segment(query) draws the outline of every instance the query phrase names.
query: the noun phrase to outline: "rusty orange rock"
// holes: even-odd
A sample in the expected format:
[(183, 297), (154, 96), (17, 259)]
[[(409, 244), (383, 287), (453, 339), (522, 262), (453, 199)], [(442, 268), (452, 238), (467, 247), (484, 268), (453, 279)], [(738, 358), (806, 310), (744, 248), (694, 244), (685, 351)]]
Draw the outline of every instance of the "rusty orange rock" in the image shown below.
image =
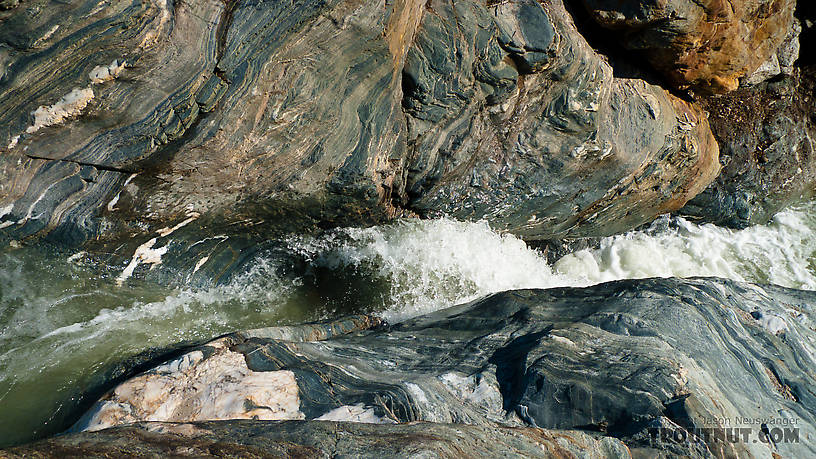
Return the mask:
[(643, 0), (636, 2), (625, 2), (605, 0), (584, 0), (584, 4), (597, 23), (604, 27), (622, 32), (623, 44), (626, 48), (645, 52), (652, 66), (665, 75), (673, 85), (680, 89), (692, 88), (704, 93), (725, 93), (738, 88), (740, 78), (750, 74), (775, 54), (791, 28), (796, 4), (795, 0)]

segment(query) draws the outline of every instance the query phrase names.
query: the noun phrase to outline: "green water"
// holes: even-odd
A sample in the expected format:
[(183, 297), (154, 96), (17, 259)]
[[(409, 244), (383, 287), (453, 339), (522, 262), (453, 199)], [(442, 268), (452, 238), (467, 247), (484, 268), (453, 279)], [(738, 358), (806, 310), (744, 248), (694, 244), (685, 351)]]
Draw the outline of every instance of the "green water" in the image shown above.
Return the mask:
[(282, 279), (271, 260), (256, 260), (251, 269), (228, 285), (197, 290), (175, 289), (133, 281), (118, 287), (114, 274), (102, 274), (91, 268), (79, 266), (63, 257), (45, 256), (37, 251), (26, 249), (8, 249), (0, 253), (0, 447), (59, 432), (70, 426), (77, 414), (75, 403), (82, 392), (99, 381), (107, 368), (146, 349), (166, 347), (181, 341), (202, 341), (235, 330), (316, 320), (363, 310), (376, 311), (375, 306), (356, 304), (363, 291), (354, 289), (355, 279), (327, 270), (319, 270), (297, 279)]
[(281, 262), (261, 255), (247, 262), (246, 270), (227, 285), (201, 289), (163, 287), (131, 279), (121, 287), (115, 281), (124, 266), (104, 270), (79, 264), (67, 255), (46, 255), (32, 248), (0, 248), (0, 447), (19, 443), (65, 430), (78, 414), (77, 398), (102, 380), (103, 371), (149, 348), (162, 348), (178, 342), (206, 340), (229, 331), (301, 322), (360, 312), (377, 312), (393, 322), (506, 289), (581, 286), (621, 278), (709, 275), (815, 290), (816, 206), (810, 205), (781, 213), (770, 224), (737, 231), (690, 223), (680, 219), (659, 221), (650, 229), (605, 239), (600, 248), (571, 254), (550, 266), (543, 256), (513, 236), (498, 234), (483, 223), (465, 223), (448, 220), (406, 221), (376, 228), (340, 230), (317, 238), (294, 237), (285, 242), (306, 268), (288, 273)]
[(214, 294), (169, 291), (160, 287), (134, 284), (118, 288), (110, 278), (61, 259), (53, 259), (25, 249), (0, 253), (0, 388), (0, 443), (7, 445), (64, 428), (64, 413), (59, 410), (108, 365), (150, 347), (167, 345), (180, 340), (203, 339), (237, 328), (278, 321), (287, 314), (299, 320), (297, 306), (266, 308), (260, 298), (230, 298)]

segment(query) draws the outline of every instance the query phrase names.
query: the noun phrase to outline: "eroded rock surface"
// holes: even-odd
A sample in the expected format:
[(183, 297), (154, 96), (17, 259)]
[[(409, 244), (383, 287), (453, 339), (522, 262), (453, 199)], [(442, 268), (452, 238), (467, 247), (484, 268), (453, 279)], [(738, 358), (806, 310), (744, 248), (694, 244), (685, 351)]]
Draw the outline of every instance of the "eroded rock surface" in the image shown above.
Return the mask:
[[(300, 410), (299, 390), (292, 371), (259, 372), (249, 369), (242, 354), (230, 349), (236, 341), (257, 338), (273, 339), (294, 342), (321, 340), (344, 334), (375, 327), (382, 324), (380, 319), (368, 316), (351, 316), (344, 319), (308, 325), (275, 327), (241, 331), (227, 337), (210, 342), (204, 347), (184, 354), (122, 384), (76, 424), (73, 430), (100, 430), (111, 426), (136, 422), (142, 420), (178, 422), (233, 419), (286, 420), (303, 419), (304, 415)], [(380, 420), (371, 411), (351, 406), (340, 408), (320, 419), (371, 421)]]
[(722, 170), (715, 182), (680, 210), (679, 214), (703, 221), (736, 228), (765, 223), (776, 213), (787, 206), (810, 199), (816, 189), (816, 119), (813, 115), (816, 109), (816, 67), (812, 65), (799, 69), (795, 75), (738, 90), (723, 96), (704, 99), (701, 103), (710, 113), (709, 121), (720, 146)]
[[(781, 72), (779, 57), (783, 66), (790, 67), (793, 42), (795, 0), (707, 0), (641, 1), (581, 0), (600, 26), (619, 31), (623, 45), (629, 49), (643, 52), (653, 67), (659, 70), (678, 88), (693, 88), (703, 92), (720, 93), (731, 91), (739, 86), (740, 78), (751, 75), (762, 65), (776, 66), (775, 75)], [(791, 46), (781, 46), (787, 39)]]
[(213, 344), (213, 355), (205, 357), (202, 351), (194, 351), (153, 370), (149, 373), (133, 379), (118, 387), (112, 397), (94, 411), (86, 422), (90, 430), (98, 430), (114, 425), (131, 423), (143, 419), (154, 421), (186, 421), (232, 419), (253, 419), (270, 420), (302, 419), (303, 415), (299, 410), (298, 389), (291, 371), (255, 372), (247, 368), (242, 355)]
[[(425, 215), (443, 213), (461, 218), (486, 218), (497, 225), (529, 239), (548, 239), (566, 236), (608, 235), (632, 228), (674, 208), (701, 191), (700, 185), (713, 179), (718, 170), (716, 146), (703, 113), (659, 88), (638, 80), (613, 78), (611, 67), (581, 38), (561, 2), (538, 3), (533, 1), (501, 2), (487, 9), (471, 2), (430, 2), (433, 13), (424, 15), (413, 47), (407, 54), (403, 82), (408, 129), (409, 166), (408, 191), (410, 207)], [(458, 26), (475, 32), (473, 40), (457, 31)]]
[[(253, 372), (277, 374), (291, 372), (297, 385), (300, 412), (305, 419), (354, 420), (386, 424), (411, 422), (462, 423), (483, 427), (496, 425), (595, 430), (621, 439), (633, 453), (650, 458), (660, 454), (693, 457), (808, 457), (816, 453), (816, 401), (809, 389), (813, 384), (815, 293), (711, 279), (646, 279), (614, 282), (591, 287), (509, 291), (390, 326), (335, 335), (319, 341), (288, 341), (263, 337), (263, 333), (230, 335), (190, 351), (205, 356), (177, 373), (186, 373), (227, 352), (243, 354), (246, 367)], [(737, 426), (754, 430), (748, 441), (729, 442), (714, 435), (676, 443), (653, 433), (658, 429), (685, 435), (694, 429), (716, 427), (711, 419), (789, 419), (798, 432), (798, 441), (754, 442), (766, 421)], [(97, 413), (113, 400), (130, 413), (139, 413), (139, 398), (128, 397), (125, 390), (166, 365), (117, 387), (89, 413)], [(76, 428), (90, 429), (108, 426), (85, 419)]]
[[(46, 8), (45, 0), (30, 0), (0, 12), (0, 142), (5, 150), (0, 157), (0, 235), (7, 241), (49, 240), (53, 243), (117, 255), (120, 263), (139, 258), (125, 279), (160, 263), (136, 255), (165, 248), (163, 231), (194, 219), (185, 229), (197, 234), (161, 255), (181, 254), (207, 237), (265, 236), (326, 226), (379, 222), (401, 215), (440, 215), (487, 220), (529, 239), (608, 234), (623, 231), (678, 208), (705, 187), (717, 173), (717, 148), (702, 111), (641, 80), (615, 79), (608, 64), (580, 37), (562, 3), (521, 0), (487, 4), (477, 1), (300, 1), (291, 5), (278, 2), (85, 1)], [(243, 245), (218, 242), (202, 272), (224, 271), (218, 261)], [(198, 252), (182, 259), (204, 259)]]
[(3, 457), (95, 457), (99, 456), (176, 457), (236, 457), (332, 458), (341, 457), (374, 458), (424, 458), (499, 457), (584, 458), (589, 459), (612, 458), (626, 459), (632, 456), (619, 440), (583, 432), (453, 424), (423, 423), (377, 425), (320, 421), (295, 421), (275, 422), (253, 421), (223, 421), (190, 424), (144, 423), (96, 432), (86, 432), (58, 437), (0, 452)]

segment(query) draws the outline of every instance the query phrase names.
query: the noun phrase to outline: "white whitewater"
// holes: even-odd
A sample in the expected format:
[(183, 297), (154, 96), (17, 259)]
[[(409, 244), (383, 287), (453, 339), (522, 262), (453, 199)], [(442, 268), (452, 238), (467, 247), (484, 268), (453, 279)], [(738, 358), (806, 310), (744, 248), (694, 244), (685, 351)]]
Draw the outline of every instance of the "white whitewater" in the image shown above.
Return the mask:
[(604, 239), (597, 249), (579, 251), (564, 257), (550, 267), (541, 253), (527, 247), (525, 243), (512, 235), (501, 235), (491, 230), (486, 223), (466, 223), (449, 220), (407, 221), (381, 227), (343, 230), (350, 239), (339, 244), (330, 239), (299, 245), (301, 249), (311, 253), (314, 263), (332, 267), (352, 268), (369, 266), (392, 283), (385, 317), (393, 321), (429, 312), (494, 292), (520, 288), (546, 288), (560, 286), (585, 286), (618, 279), (661, 277), (717, 276), (742, 281), (777, 284), (788, 287), (815, 290), (816, 219), (813, 205), (781, 212), (769, 224), (740, 230), (730, 230), (708, 224), (698, 225), (681, 218), (661, 217), (646, 229)]
[(813, 213), (813, 207), (781, 212), (767, 225), (755, 226), (739, 231), (730, 230), (708, 224), (697, 225), (680, 218), (675, 219), (661, 218), (645, 231), (633, 232), (605, 239), (598, 250), (584, 250), (564, 257), (555, 264), (555, 269), (571, 276), (580, 276), (593, 283), (625, 278), (713, 276), (759, 283), (772, 283), (797, 289), (816, 290), (816, 272), (814, 264), (816, 251), (816, 220)]
[[(319, 238), (297, 237), (287, 241), (291, 250), (306, 258), (311, 266), (330, 273), (331, 287), (344, 291), (344, 274), (352, 273), (375, 288), (354, 302), (362, 312), (377, 313), (394, 322), (507, 289), (582, 286), (618, 279), (660, 276), (711, 276), (816, 290), (816, 204), (781, 212), (768, 224), (737, 231), (663, 217), (644, 230), (604, 239), (598, 249), (575, 252), (549, 266), (543, 255), (512, 235), (496, 233), (485, 223), (467, 223), (444, 219), (424, 221), (408, 220), (378, 227), (339, 230)], [(227, 285), (208, 289), (172, 291), (136, 282), (118, 288), (113, 278), (97, 277), (68, 261), (63, 264), (26, 255), (24, 250), (0, 253), (0, 422), (1, 437), (24, 438), (45, 423), (81, 387), (86, 387), (93, 373), (149, 347), (163, 347), (182, 340), (208, 339), (231, 330), (262, 327), (285, 322), (296, 322), (334, 314), (320, 299), (321, 284), (308, 286), (309, 279), (279, 275), (277, 260), (257, 259), (249, 272)]]
[[(511, 289), (585, 286), (622, 278), (716, 276), (742, 281), (772, 283), (794, 288), (816, 290), (816, 205), (783, 211), (768, 224), (737, 230), (695, 224), (680, 218), (662, 217), (646, 229), (604, 239), (597, 249), (577, 251), (549, 265), (543, 255), (513, 235), (496, 233), (485, 222), (469, 223), (450, 220), (407, 220), (379, 227), (344, 229), (320, 238), (294, 238), (288, 242), (292, 250), (306, 256), (312, 265), (338, 271), (356, 270), (388, 286), (381, 298), (370, 300), (371, 310), (394, 322), (471, 300), (487, 294)], [(80, 352), (82, 342), (91, 340), (98, 346), (107, 339), (127, 349), (193, 338), (203, 338), (238, 328), (269, 326), (271, 321), (301, 319), (281, 308), (320, 309), (313, 299), (299, 297), (299, 279), (277, 277), (275, 260), (257, 259), (253, 269), (230, 284), (203, 290), (167, 292), (115, 287), (110, 279), (76, 281), (86, 273), (74, 272), (63, 275), (58, 288), (38, 287), (42, 281), (6, 259), (0, 268), (0, 319), (0, 381), (7, 365), (24, 364), (38, 352), (36, 343), (59, 352), (38, 358), (57, 363), (60, 351)]]

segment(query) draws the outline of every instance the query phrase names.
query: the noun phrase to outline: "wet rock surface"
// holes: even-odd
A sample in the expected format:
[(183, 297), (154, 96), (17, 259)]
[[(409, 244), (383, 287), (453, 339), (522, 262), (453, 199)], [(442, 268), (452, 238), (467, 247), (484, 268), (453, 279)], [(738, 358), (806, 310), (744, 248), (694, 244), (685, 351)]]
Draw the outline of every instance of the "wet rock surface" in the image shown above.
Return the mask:
[[(532, 242), (553, 259), (671, 212), (735, 228), (766, 221), (775, 211), (813, 193), (813, 59), (796, 49), (813, 41), (812, 8), (789, 0), (577, 2), (626, 49), (640, 52), (616, 68), (583, 37), (562, 1), (321, 0), (273, 1), (75, 0), (0, 0), (0, 244), (64, 251), (73, 263), (102, 267), (119, 286), (134, 279), (188, 286), (223, 284), (260, 254), (281, 261), (282, 277), (311, 268), (303, 256), (288, 254), (284, 239), (346, 225), (365, 226), (403, 217), (450, 217), (487, 222)], [(0, 454), (30, 456), (136, 455), (412, 456), (719, 457), (814, 457), (814, 293), (710, 279), (649, 279), (616, 282), (589, 287), (504, 292), (390, 326), (370, 315), (308, 325), (236, 332), (208, 342), (150, 351), (103, 372), (51, 418), (73, 432)], [(750, 431), (745, 442), (700, 435), (717, 418)], [(768, 421), (795, 420), (796, 441), (761, 441)], [(736, 419), (766, 419), (738, 426)]]
[(678, 213), (695, 219), (735, 228), (743, 228), (753, 224), (765, 223), (775, 214), (787, 206), (805, 201), (813, 196), (816, 183), (816, 122), (813, 115), (816, 104), (816, 66), (810, 65), (797, 70), (796, 74), (740, 89), (724, 96), (702, 99), (701, 104), (709, 113), (709, 122), (720, 146), (722, 170), (713, 184), (683, 207)]
[[(291, 6), (273, 2), (81, 2), (49, 8), (43, 0), (10, 5), (0, 13), (0, 138), (4, 150), (0, 158), (0, 237), (7, 241), (40, 241), (112, 255), (116, 265), (137, 261), (127, 274), (142, 275), (146, 269), (196, 246), (194, 255), (175, 258), (209, 260), (202, 272), (225, 271), (216, 261), (242, 251), (243, 239), (344, 225), (377, 223), (400, 215), (445, 216), (487, 220), (528, 239), (608, 235), (642, 224), (659, 214), (676, 210), (713, 180), (718, 169), (717, 149), (703, 112), (654, 85), (614, 77), (608, 64), (580, 36), (562, 4), (517, 0), (497, 4), (402, 1), (327, 2), (301, 1)], [(161, 252), (164, 237), (183, 226), (190, 236)], [(211, 250), (198, 256), (203, 240)]]
[(136, 457), (298, 457), (319, 458), (352, 457), (370, 458), (399, 457), (421, 458), (428, 457), (458, 458), (463, 457), (531, 457), (630, 458), (629, 450), (616, 439), (575, 431), (551, 431), (531, 428), (491, 427), (455, 424), (423, 423), (378, 425), (322, 421), (299, 422), (223, 421), (187, 424), (159, 423), (143, 423), (91, 433), (81, 433), (53, 438), (31, 445), (14, 448), (0, 453), (4, 457), (85, 457), (110, 455)]
[[(184, 417), (152, 418), (161, 408), (143, 416), (146, 399), (127, 389), (141, 379), (161, 374), (167, 381), (153, 392), (173, 392), (170, 387), (225, 353), (242, 354), (247, 368), (255, 373), (293, 374), (301, 419), (400, 424), (417, 421), (492, 426), (498, 425), (601, 432), (622, 440), (632, 452), (647, 457), (663, 454), (696, 457), (806, 457), (816, 453), (813, 397), (809, 389), (812, 385), (815, 293), (713, 279), (647, 279), (610, 282), (592, 287), (510, 291), (389, 326), (361, 317), (327, 328), (335, 332), (314, 334), (313, 330), (326, 330), (327, 325), (305, 325), (300, 332), (270, 330), (231, 334), (194, 349), (115, 388), (94, 406), (73, 429), (95, 429), (117, 425), (117, 414), (128, 413), (125, 422), (168, 419), (188, 423)], [(685, 436), (696, 429), (718, 427), (712, 420), (754, 430), (749, 440), (735, 442), (691, 436), (691, 442), (671, 441), (672, 432)], [(793, 421), (799, 441), (755, 442), (760, 432), (782, 419)], [(287, 414), (269, 409), (267, 419), (293, 419)], [(203, 379), (198, 390), (214, 394)], [(742, 418), (763, 420), (735, 425)], [(228, 364), (218, 371), (227, 373), (236, 369)], [(246, 410), (263, 408), (244, 402)], [(252, 400), (245, 394), (233, 393), (239, 399)]]

